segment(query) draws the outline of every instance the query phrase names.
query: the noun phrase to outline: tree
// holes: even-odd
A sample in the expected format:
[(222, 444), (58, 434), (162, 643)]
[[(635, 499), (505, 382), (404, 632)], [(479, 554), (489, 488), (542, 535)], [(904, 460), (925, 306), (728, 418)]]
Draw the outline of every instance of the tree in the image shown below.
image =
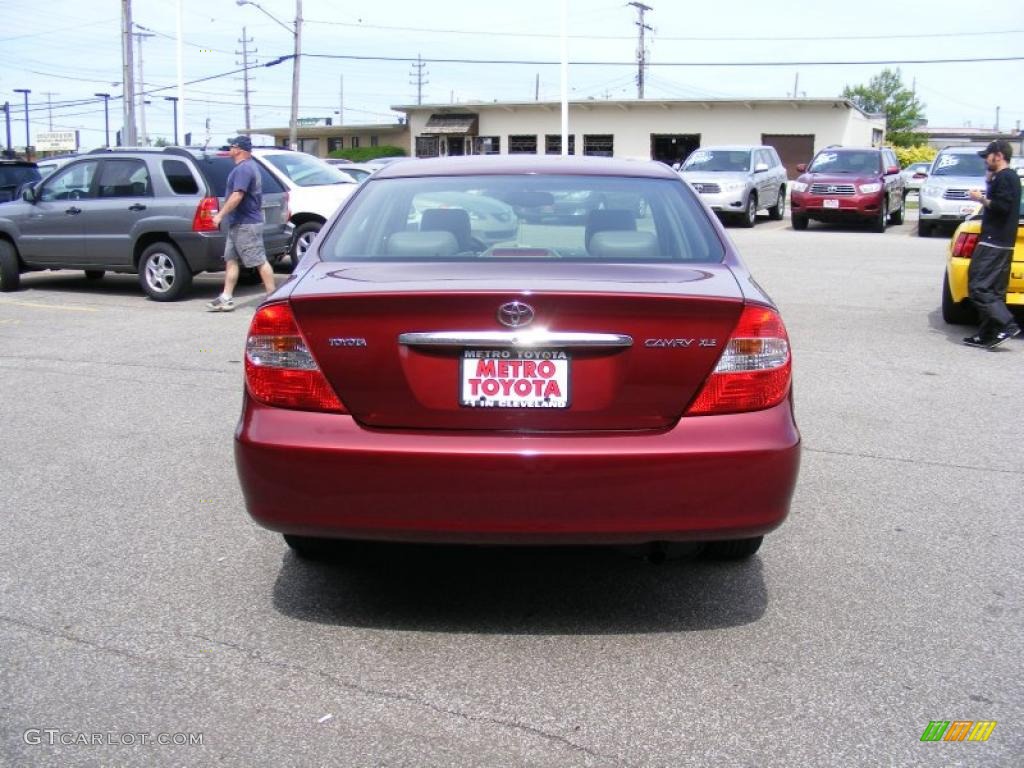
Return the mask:
[(885, 113), (887, 140), (895, 146), (911, 146), (923, 143), (926, 137), (914, 131), (924, 118), (924, 105), (919, 101), (914, 93), (905, 87), (898, 68), (894, 71), (887, 68), (870, 80), (867, 85), (846, 86), (841, 95), (850, 100), (864, 111), (870, 113)]

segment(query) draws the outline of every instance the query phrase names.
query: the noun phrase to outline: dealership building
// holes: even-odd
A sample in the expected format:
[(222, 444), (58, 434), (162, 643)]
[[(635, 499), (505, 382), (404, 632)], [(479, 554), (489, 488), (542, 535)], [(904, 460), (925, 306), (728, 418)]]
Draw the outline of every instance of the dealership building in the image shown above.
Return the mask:
[[(877, 146), (884, 140), (885, 116), (867, 114), (850, 101), (842, 98), (770, 99), (632, 100), (589, 100), (569, 102), (569, 153), (678, 162), (698, 147), (720, 144), (766, 144), (776, 147), (792, 177), (797, 163), (808, 162), (817, 150), (830, 145)], [(336, 126), (323, 124), (299, 126), (299, 149), (321, 157), (336, 149), (390, 144), (399, 146), (415, 157), (430, 157), (475, 154), (561, 154), (561, 115), (559, 102), (528, 101), (409, 105), (392, 107), (407, 116), (395, 124)], [(272, 135), (276, 143), (287, 144), (288, 127), (253, 129), (253, 133)]]

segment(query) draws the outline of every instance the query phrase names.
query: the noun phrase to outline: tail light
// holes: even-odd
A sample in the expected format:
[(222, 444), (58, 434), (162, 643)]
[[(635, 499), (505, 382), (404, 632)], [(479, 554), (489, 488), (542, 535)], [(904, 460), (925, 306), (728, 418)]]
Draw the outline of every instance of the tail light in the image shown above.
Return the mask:
[(219, 203), (217, 197), (204, 197), (199, 203), (195, 212), (192, 224), (192, 230), (196, 232), (213, 231), (218, 230), (218, 227), (214, 224), (213, 219), (219, 210)]
[(290, 201), (290, 194), (287, 190), (284, 192), (283, 207), (283, 222), (286, 223), (291, 220)]
[(954, 243), (952, 253), (953, 257), (971, 258), (978, 242), (979, 234), (963, 232), (958, 235)]
[(779, 314), (770, 308), (759, 306), (745, 307), (716, 367), (687, 411), (688, 416), (744, 412), (769, 408), (783, 401), (790, 391), (792, 367), (788, 336)]
[(341, 413), (347, 412), (316, 363), (308, 349), (287, 303), (273, 303), (260, 308), (252, 319), (246, 343), (245, 366), (246, 385), (251, 396), (262, 403), (283, 408)]

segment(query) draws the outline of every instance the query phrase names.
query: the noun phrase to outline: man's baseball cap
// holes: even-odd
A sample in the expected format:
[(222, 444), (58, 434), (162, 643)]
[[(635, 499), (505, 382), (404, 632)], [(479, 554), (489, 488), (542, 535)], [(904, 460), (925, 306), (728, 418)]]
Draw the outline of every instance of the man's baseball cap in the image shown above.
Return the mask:
[(994, 140), (988, 144), (985, 149), (978, 151), (978, 155), (983, 158), (987, 157), (989, 154), (998, 152), (1002, 154), (1005, 160), (1009, 161), (1012, 157), (1012, 147), (1007, 140)]
[(229, 140), (229, 147), (233, 146), (250, 153), (252, 149), (252, 144), (251, 139), (247, 136), (240, 135)]

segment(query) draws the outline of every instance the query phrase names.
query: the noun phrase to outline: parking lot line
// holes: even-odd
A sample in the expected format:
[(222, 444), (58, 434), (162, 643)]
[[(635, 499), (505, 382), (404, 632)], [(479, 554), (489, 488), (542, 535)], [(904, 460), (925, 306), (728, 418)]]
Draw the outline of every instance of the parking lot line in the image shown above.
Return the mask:
[(93, 308), (58, 304), (48, 304), (16, 301), (4, 300), (0, 300), (0, 306), (4, 305), (11, 306), (20, 306), (33, 308), (50, 309), (78, 312), (98, 312), (101, 310)]

